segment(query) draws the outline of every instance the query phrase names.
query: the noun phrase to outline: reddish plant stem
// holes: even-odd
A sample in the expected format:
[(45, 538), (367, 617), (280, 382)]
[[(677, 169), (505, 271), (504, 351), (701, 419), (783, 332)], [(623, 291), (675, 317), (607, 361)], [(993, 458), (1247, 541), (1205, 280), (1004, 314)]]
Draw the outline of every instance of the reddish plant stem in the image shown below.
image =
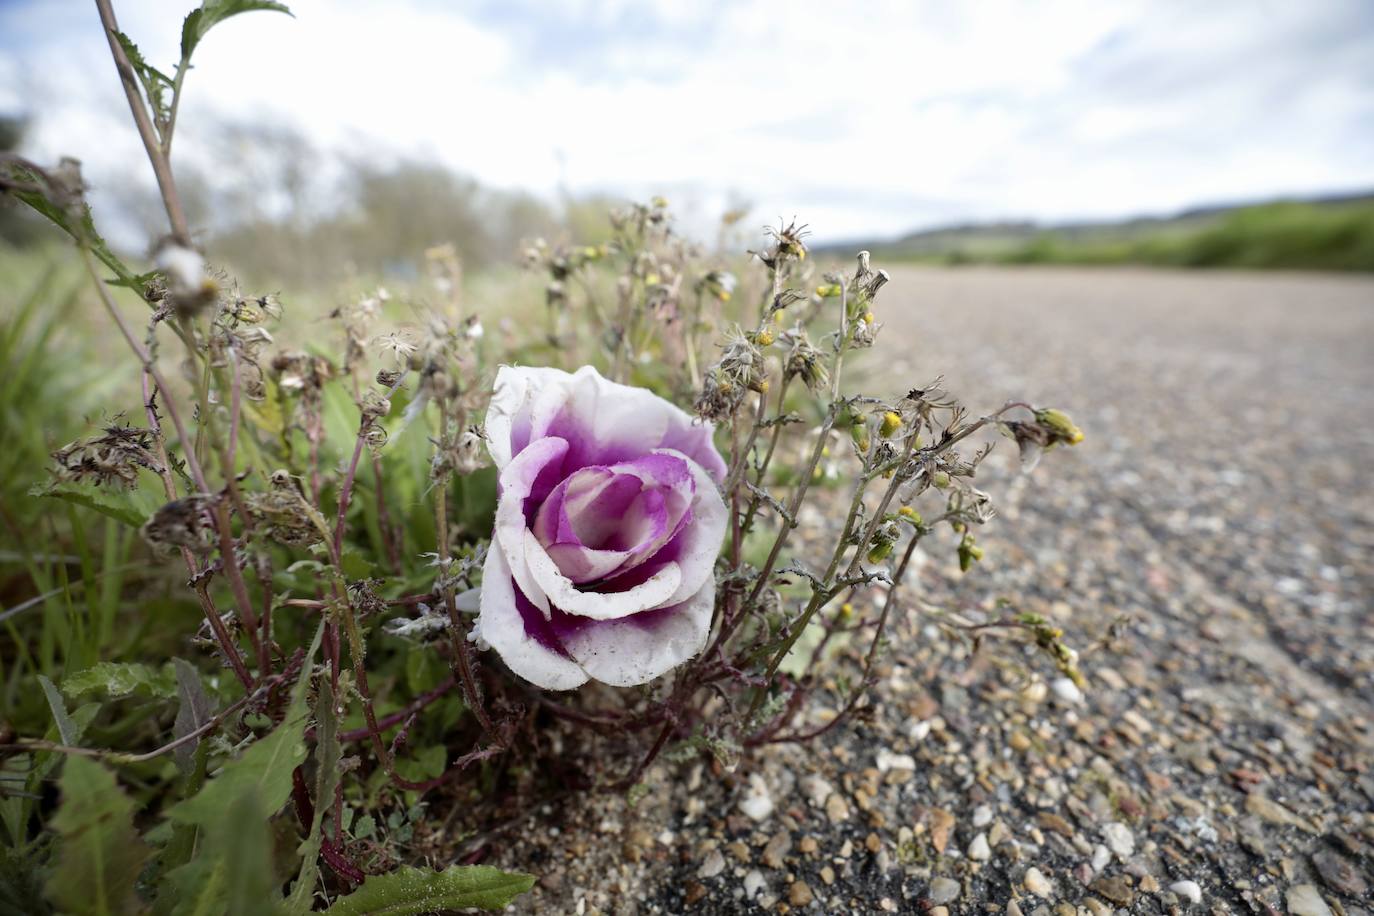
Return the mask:
[(120, 31), (109, 0), (96, 0), (96, 5), (134, 121), (155, 175), (173, 234), (179, 243), (189, 247), (191, 243), (189, 227), (175, 183), (168, 158), (158, 140), (155, 129), (143, 100), (137, 75), (117, 36)]
[[(450, 675), (436, 687), (418, 697), (402, 709), (377, 719), (376, 723), (378, 730), (384, 730), (404, 721), (414, 714), (424, 709), (448, 693), (456, 683), (455, 678)], [(351, 742), (368, 738), (372, 732), (369, 727), (342, 732), (339, 736), (340, 742)]]
[[(225, 628), (206, 586), (202, 580), (198, 562), (189, 548), (182, 546), (180, 552), (201, 605), (203, 613), (227, 662), (247, 691), (252, 689), (253, 681), (232, 639)], [(165, 439), (149, 382), (153, 377), (151, 369), (146, 363), (141, 378), (146, 418), (154, 438), (165, 494), (169, 502), (177, 499), (176, 484), (171, 472), (170, 460), (165, 445)]]

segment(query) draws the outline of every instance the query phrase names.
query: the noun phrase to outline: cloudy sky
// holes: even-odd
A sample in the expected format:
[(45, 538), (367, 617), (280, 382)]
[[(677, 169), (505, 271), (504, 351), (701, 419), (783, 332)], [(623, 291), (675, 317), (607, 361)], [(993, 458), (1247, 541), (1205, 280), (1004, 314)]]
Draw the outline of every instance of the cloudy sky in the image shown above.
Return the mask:
[[(410, 0), (295, 0), (295, 18), (259, 12), (224, 23), (205, 40), (188, 81), (177, 155), (196, 157), (195, 126), (227, 117), (291, 125), (327, 149), (438, 159), (489, 184), (554, 196), (558, 188), (639, 196), (663, 193), (703, 218), (740, 199), (761, 219), (798, 214), (824, 241), (888, 233), (955, 221), (1006, 218), (1053, 220), (1167, 212), (1194, 204), (1374, 187), (1374, 3), (1364, 0), (998, 2), (778, 0), (612, 0), (453, 2)], [(90, 0), (0, 0), (0, 112), (33, 116), (27, 151), (41, 158), (80, 157), (93, 184), (149, 179)], [(122, 27), (154, 62), (171, 69), (187, 0), (115, 0)]]

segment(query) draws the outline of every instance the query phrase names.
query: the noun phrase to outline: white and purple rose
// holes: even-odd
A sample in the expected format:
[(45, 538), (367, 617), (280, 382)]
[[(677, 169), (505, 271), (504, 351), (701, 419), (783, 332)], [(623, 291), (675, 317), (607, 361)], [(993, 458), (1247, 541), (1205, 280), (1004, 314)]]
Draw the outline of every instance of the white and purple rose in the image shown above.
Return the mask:
[(513, 672), (541, 687), (566, 691), (593, 679), (615, 686), (639, 685), (654, 679), (701, 652), (708, 637), (715, 600), (714, 566), (726, 527), (726, 510), (717, 486), (727, 469), (712, 441), (712, 429), (648, 391), (608, 381), (589, 366), (571, 374), (555, 369), (502, 367), (485, 423), (489, 448), (500, 477), (495, 527), (483, 574), (477, 635), (498, 652)]

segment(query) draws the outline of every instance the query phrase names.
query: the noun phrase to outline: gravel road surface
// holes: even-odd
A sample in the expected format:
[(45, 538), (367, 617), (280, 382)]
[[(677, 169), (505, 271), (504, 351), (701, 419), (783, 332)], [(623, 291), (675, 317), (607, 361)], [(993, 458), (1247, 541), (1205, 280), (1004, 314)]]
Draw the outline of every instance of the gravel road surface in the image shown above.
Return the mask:
[[(917, 579), (921, 601), (902, 620), (873, 715), (807, 746), (772, 748), (722, 778), (698, 764), (658, 775), (653, 793), (633, 809), (615, 797), (577, 801), (530, 830), (500, 857), (544, 876), (521, 905), (537, 912), (1005, 913), (1009, 916), (1097, 916), (1114, 911), (1370, 916), (1374, 882), (1374, 406), (1374, 278), (1125, 270), (897, 269), (879, 301), (884, 330), (873, 358), (882, 386), (896, 392), (944, 374), (949, 389), (977, 412), (1014, 397), (1064, 408), (1088, 434), (1083, 446), (1049, 454), (1031, 476), (1019, 475), (1006, 442), (978, 475), (1002, 511), (978, 536), (988, 555), (973, 574), (959, 575), (952, 542), (933, 539)], [(978, 651), (938, 629), (939, 612), (992, 613), (998, 597), (1055, 620), (1081, 652), (1086, 691), (1071, 690), (1034, 652), (1003, 643)]]

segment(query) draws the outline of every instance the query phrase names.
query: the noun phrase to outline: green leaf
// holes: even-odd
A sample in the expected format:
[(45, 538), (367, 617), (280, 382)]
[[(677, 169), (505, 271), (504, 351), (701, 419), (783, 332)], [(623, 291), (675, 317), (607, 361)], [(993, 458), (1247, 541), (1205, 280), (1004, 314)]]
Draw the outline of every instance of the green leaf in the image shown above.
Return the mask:
[(116, 31), (115, 36), (122, 47), (144, 90), (147, 100), (151, 106), (160, 134), (170, 115), (164, 91), (173, 86), (173, 81), (165, 74), (148, 64), (138, 47), (125, 33)]
[(68, 715), (65, 705), (60, 693), (50, 679), (41, 674), (37, 676), (53, 715), (62, 744), (69, 746), (77, 746), (81, 733), (77, 726)]
[[(80, 245), (87, 246), (96, 257), (117, 276), (114, 284), (140, 290), (144, 281), (152, 274), (136, 275), (113, 253), (96, 229), (89, 208), (83, 201), (68, 208), (59, 205), (42, 192), (21, 187), (9, 192), (69, 235)], [(13, 178), (40, 187), (45, 184), (39, 177), (23, 167), (11, 165), (9, 171)]]
[(45, 485), (36, 486), (29, 491), (32, 496), (56, 498), (71, 503), (89, 508), (134, 527), (140, 527), (164, 502), (141, 488), (126, 490), (69, 481), (63, 481)]
[[(199, 826), (203, 842), (194, 859), (168, 872), (166, 889), (158, 902), (160, 913), (169, 910), (176, 916), (218, 916), (225, 913), (263, 914), (280, 912), (278, 892), (270, 879), (271, 817), (282, 808), (291, 792), (293, 770), (305, 759), (304, 731), (306, 727), (309, 672), (322, 637), (323, 623), (319, 624), (284, 719), (277, 728), (248, 747), (238, 758), (229, 762), (194, 795), (173, 806), (167, 814), (175, 824)], [(253, 876), (238, 874), (243, 869), (257, 869)]]
[(142, 906), (135, 893), (135, 883), (150, 851), (133, 827), (134, 804), (119, 787), (112, 773), (89, 758), (75, 756), (68, 759), (60, 782), (61, 804), (51, 824), (62, 840), (56, 866), (46, 885), (48, 896), (63, 912), (81, 916), (110, 916), (141, 911)]
[(195, 48), (213, 26), (230, 17), (241, 13), (259, 10), (277, 11), (292, 15), (288, 7), (281, 3), (270, 0), (205, 0), (200, 7), (188, 14), (183, 24), (181, 44), (181, 54), (183, 63), (189, 60)]
[(240, 757), (224, 765), (198, 794), (179, 803), (168, 814), (174, 821), (199, 825), (208, 829), (217, 825), (230, 805), (238, 803), (249, 791), (253, 792), (259, 818), (264, 822), (285, 805), (291, 791), (292, 771), (306, 759), (304, 740), (306, 717), (303, 703), (293, 703), (284, 721), (272, 732), (250, 745)]
[(342, 754), (338, 738), (339, 722), (332, 687), (328, 680), (322, 678), (315, 709), (316, 734), (315, 766), (316, 766), (314, 815), (308, 838), (300, 847), (302, 858), (300, 873), (291, 891), (287, 906), (292, 913), (303, 914), (311, 911), (319, 873), (319, 858), (323, 837), (323, 822), (326, 811), (331, 807), (339, 781), (339, 764)]
[(490, 866), (453, 866), (441, 872), (411, 867), (403, 867), (389, 874), (369, 877), (354, 893), (339, 899), (326, 912), (327, 916), (415, 916), (438, 911), (471, 908), (499, 911), (509, 905), (514, 898), (530, 889), (535, 881), (534, 875), (505, 872)]
[[(180, 702), (173, 728), (173, 737), (179, 739), (202, 727), (213, 715), (214, 707), (204, 690), (199, 671), (184, 659), (174, 657), (173, 662)], [(179, 766), (184, 773), (189, 773), (193, 766), (196, 747), (200, 745), (198, 740), (192, 744), (181, 745), (173, 752)]]
[(102, 690), (111, 697), (124, 697), (136, 692), (153, 697), (170, 698), (176, 695), (176, 678), (171, 664), (164, 665), (161, 670), (155, 670), (143, 663), (125, 663), (101, 662), (92, 667), (76, 673), (63, 679), (62, 692), (75, 699), (90, 693)]

